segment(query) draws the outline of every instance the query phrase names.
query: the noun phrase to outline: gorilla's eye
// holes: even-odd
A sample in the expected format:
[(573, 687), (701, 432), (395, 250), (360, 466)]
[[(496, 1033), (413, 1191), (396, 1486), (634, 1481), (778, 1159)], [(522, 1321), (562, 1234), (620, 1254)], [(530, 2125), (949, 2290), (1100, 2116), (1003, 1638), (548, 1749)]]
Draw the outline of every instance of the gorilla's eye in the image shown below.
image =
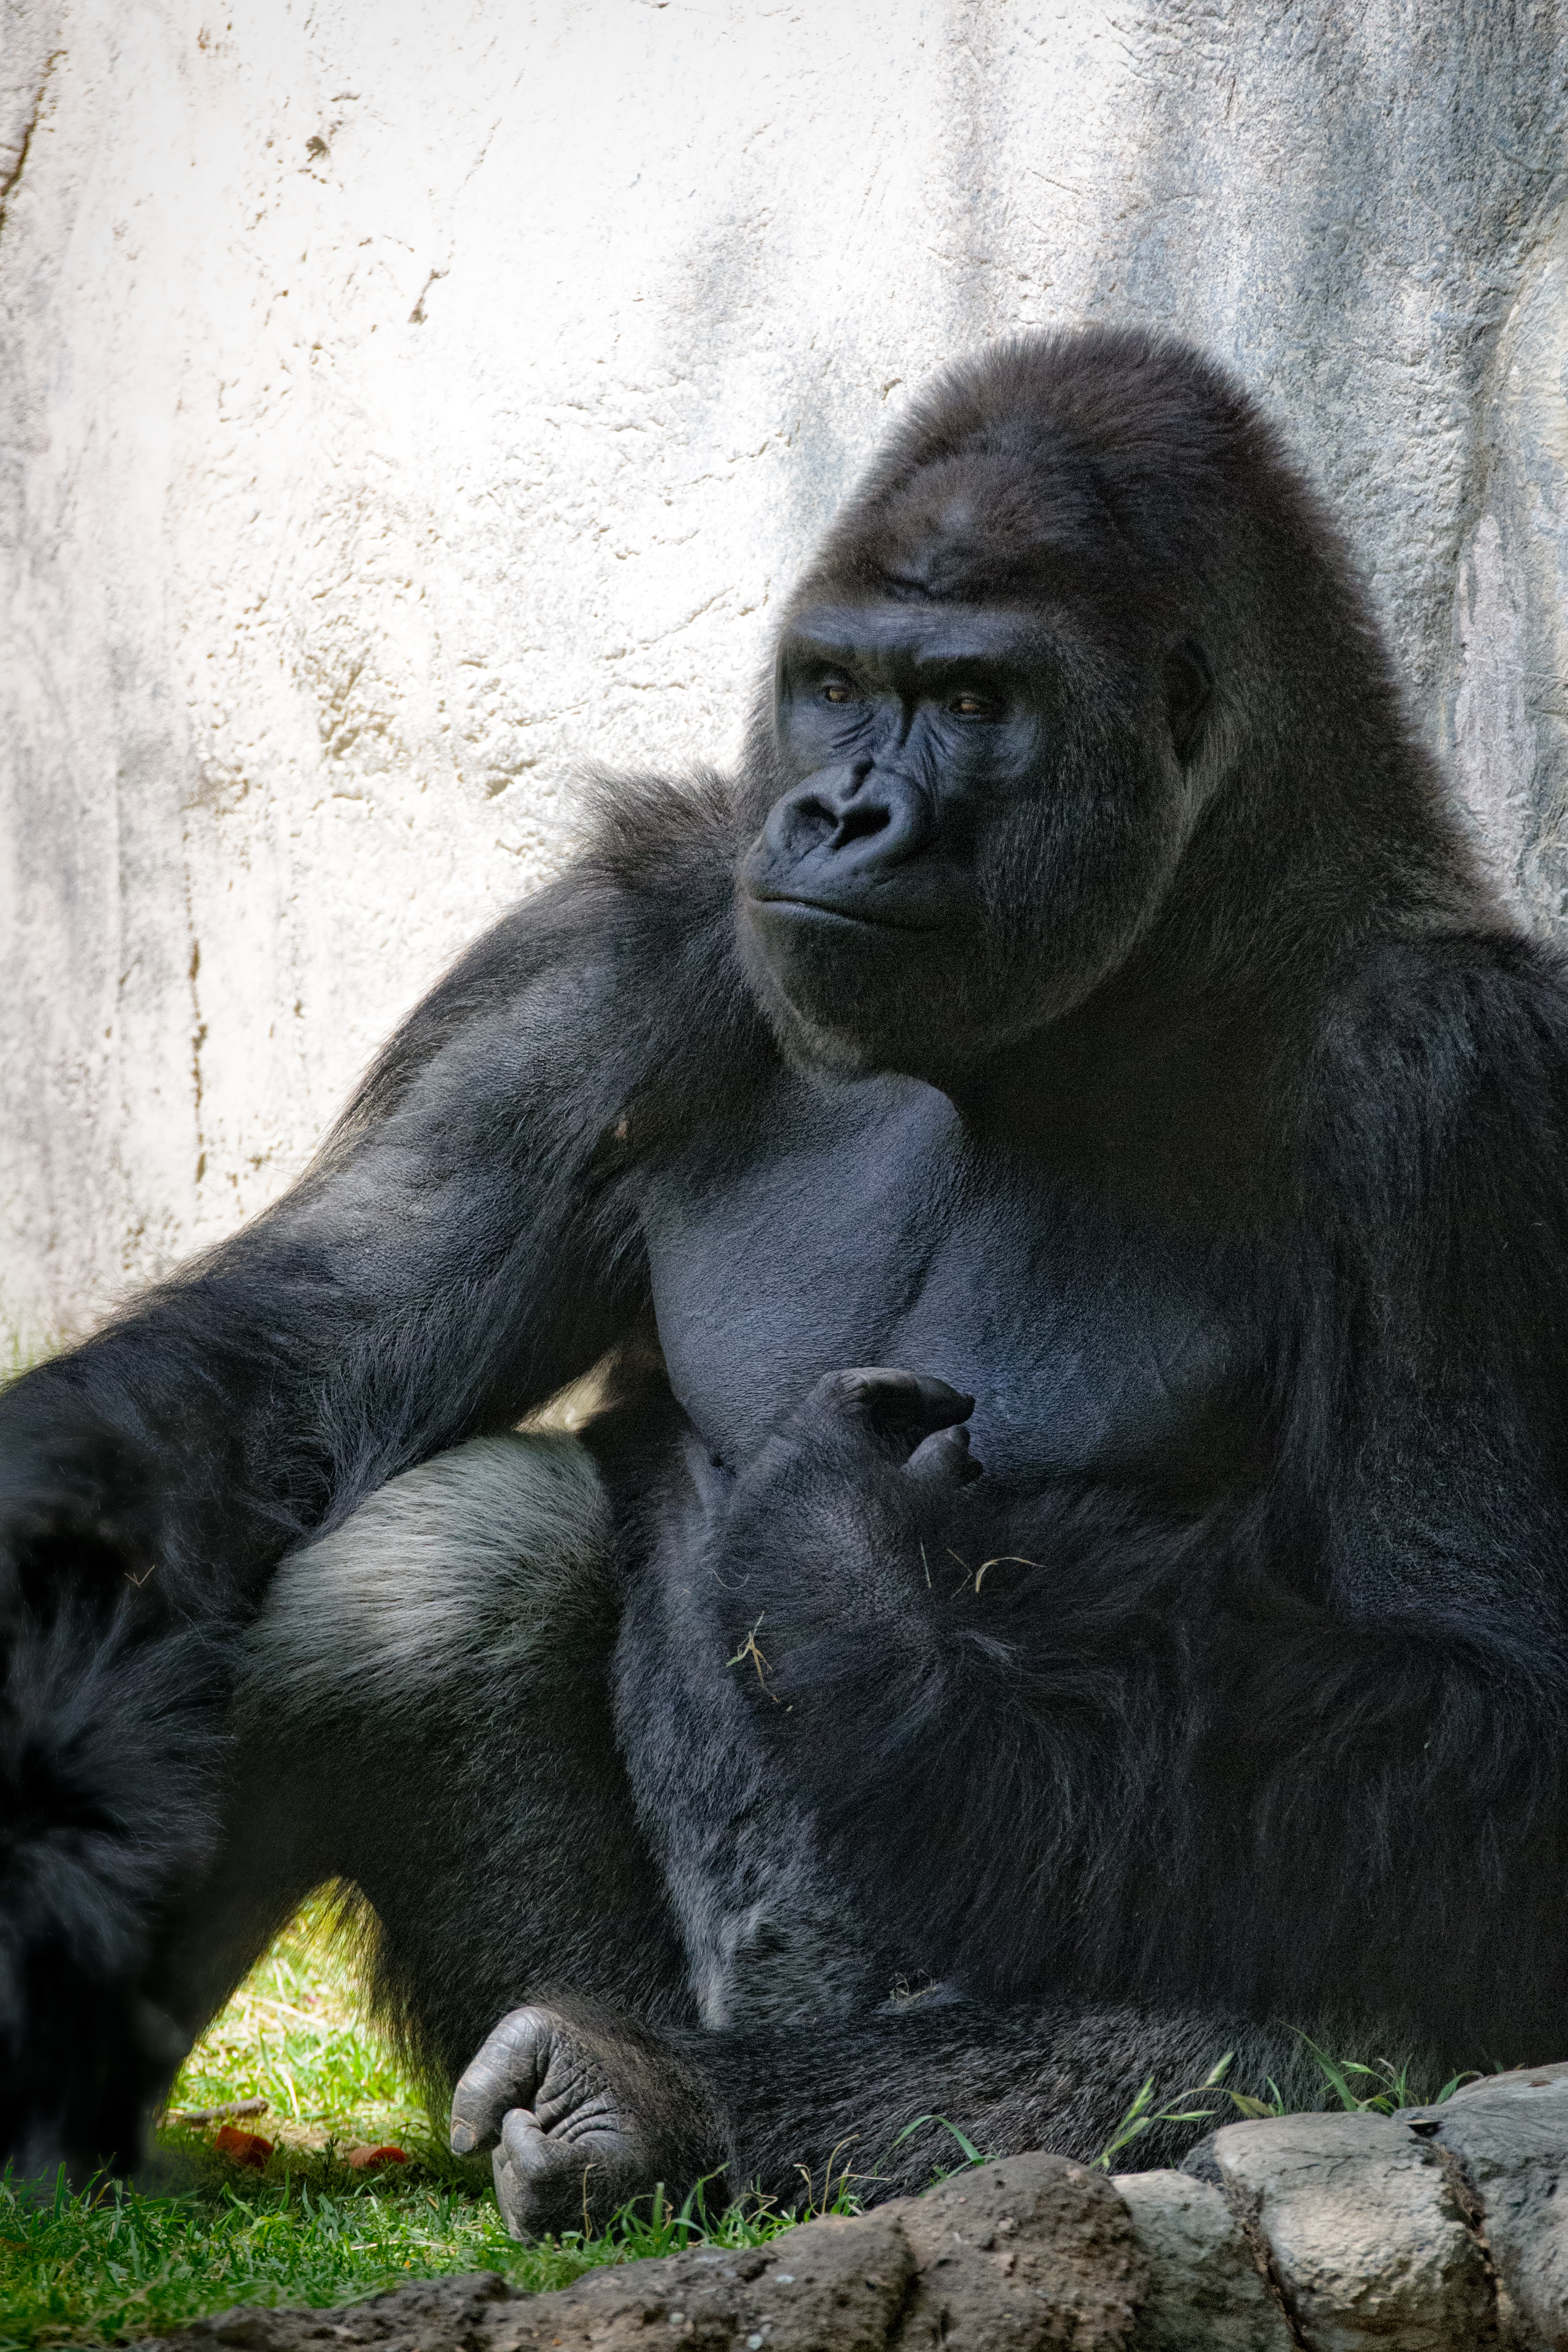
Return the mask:
[(847, 704), (854, 699), (854, 690), (848, 683), (841, 678), (830, 678), (821, 687), (822, 698), (826, 702), (837, 705)]
[(969, 690), (962, 690), (950, 698), (946, 707), (951, 714), (968, 719), (989, 719), (999, 715), (1000, 706), (994, 698)]

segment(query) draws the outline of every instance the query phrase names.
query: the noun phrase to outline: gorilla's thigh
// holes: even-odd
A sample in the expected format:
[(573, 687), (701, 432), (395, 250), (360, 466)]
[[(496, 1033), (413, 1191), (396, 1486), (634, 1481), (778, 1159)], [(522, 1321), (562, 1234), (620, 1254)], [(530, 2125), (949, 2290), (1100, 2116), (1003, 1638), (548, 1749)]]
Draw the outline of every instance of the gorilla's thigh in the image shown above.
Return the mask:
[(357, 1885), (377, 1915), (373, 1979), (378, 2000), (436, 2071), (458, 2072), (501, 2012), (542, 1988), (565, 1985), (653, 2020), (678, 2021), (687, 2009), (679, 1945), (636, 1822), (612, 1725), (609, 1668), (617, 1617), (608, 1505), (590, 1454), (570, 1436), (514, 1435), (479, 1439), (387, 1484), (344, 1525), (287, 1559), (248, 1641), (234, 1711), (235, 1751), (225, 1855), (176, 1937), (169, 2004), (193, 2023), (216, 2005), (279, 1921), (312, 1887), (335, 1877)]

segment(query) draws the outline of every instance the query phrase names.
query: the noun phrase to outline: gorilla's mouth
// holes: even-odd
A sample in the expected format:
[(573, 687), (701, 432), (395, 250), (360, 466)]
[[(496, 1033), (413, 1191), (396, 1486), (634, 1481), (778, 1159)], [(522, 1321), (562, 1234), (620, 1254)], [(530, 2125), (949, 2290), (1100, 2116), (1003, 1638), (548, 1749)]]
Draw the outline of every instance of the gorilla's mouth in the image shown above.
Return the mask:
[(910, 922), (861, 906), (854, 908), (823, 898), (812, 898), (748, 887), (746, 900), (752, 912), (808, 920), (826, 927), (836, 925), (921, 938), (933, 938), (948, 929), (946, 925)]

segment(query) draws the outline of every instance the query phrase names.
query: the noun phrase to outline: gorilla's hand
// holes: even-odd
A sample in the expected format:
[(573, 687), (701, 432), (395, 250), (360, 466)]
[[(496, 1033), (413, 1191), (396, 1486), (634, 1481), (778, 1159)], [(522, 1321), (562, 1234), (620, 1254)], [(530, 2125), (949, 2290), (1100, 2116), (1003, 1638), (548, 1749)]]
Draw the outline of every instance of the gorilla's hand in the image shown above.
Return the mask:
[(552, 2008), (528, 2006), (512, 2011), (494, 2029), (458, 2084), (452, 2105), (450, 2145), (458, 2156), (490, 2147), (498, 2202), (510, 2234), (519, 2239), (576, 2226), (602, 2226), (619, 2207), (663, 2180), (678, 2200), (703, 2170), (717, 2165), (721, 2129), (704, 2087), (679, 2058), (631, 2022), (574, 2003), (570, 2017)]
[(949, 1631), (951, 1591), (931, 1576), (931, 1561), (984, 1560), (997, 1547), (987, 1533), (989, 1491), (964, 1427), (974, 1401), (935, 1377), (886, 1366), (830, 1371), (772, 1432), (710, 1514), (713, 1591), (730, 1669), (742, 1669), (747, 1701), (786, 1738), (803, 1734), (818, 1703), (830, 1709), (823, 1728), (839, 1720), (848, 1675), (885, 1674), (889, 1634), (917, 1643)]
[(836, 1454), (868, 1446), (886, 1458), (903, 1459), (910, 1475), (920, 1481), (945, 1485), (963, 1485), (982, 1475), (982, 1464), (970, 1454), (967, 1422), (975, 1402), (938, 1379), (892, 1368), (872, 1367), (842, 1370), (821, 1377), (787, 1425), (792, 1435)]
[(491, 2032), (456, 2087), (449, 2139), (454, 2152), (464, 2155), (490, 2145), (498, 2200), (509, 2231), (519, 2238), (606, 2217), (616, 2206), (652, 2184), (652, 2151), (638, 2117), (612, 2086), (607, 2070), (592, 2044), (547, 2008), (521, 2007), (509, 2013)]

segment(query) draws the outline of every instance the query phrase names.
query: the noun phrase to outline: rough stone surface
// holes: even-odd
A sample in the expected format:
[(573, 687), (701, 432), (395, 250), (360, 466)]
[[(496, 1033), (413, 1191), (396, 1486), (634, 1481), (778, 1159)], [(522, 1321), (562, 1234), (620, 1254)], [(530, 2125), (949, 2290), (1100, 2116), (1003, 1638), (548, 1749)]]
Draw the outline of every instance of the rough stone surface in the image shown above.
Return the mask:
[(1149, 2287), (1130, 2340), (1131, 2352), (1297, 2352), (1292, 2332), (1221, 2191), (1175, 2170), (1115, 2176), (1113, 2185), (1129, 2209), (1138, 2246), (1149, 2265)]
[(1253, 2221), (1268, 2242), (1289, 2313), (1309, 2352), (1356, 2352), (1373, 2345), (1387, 2352), (1479, 2352), (1495, 2342), (1495, 2301), (1483, 2252), (1467, 2223), (1436, 2151), (1403, 2123), (1362, 2114), (1309, 2114), (1229, 2126), (1216, 2134), (1214, 2151), (1234, 2213)]
[(1514, 895), (1561, 925), (1568, 877), (1564, 355), (1568, 353), (1568, 24), (1558, 0), (1330, 0), (1268, 8), (1239, 0), (241, 0), (206, 12), (142, 0), (0, 0), (0, 1318), (29, 1338), (89, 1321), (126, 1288), (265, 1204), (295, 1172), (374, 1042), (468, 935), (559, 863), (570, 841), (574, 765), (727, 756), (782, 587), (891, 415), (943, 358), (1014, 329), (1100, 318), (1178, 328), (1232, 362), (1291, 434), (1348, 526), (1413, 680), (1416, 722), (1444, 749)]
[(1207, 2145), (1219, 2186), (1178, 2171), (1103, 2177), (1053, 2154), (1002, 2158), (861, 2217), (820, 2219), (760, 2249), (709, 2248), (591, 2273), (558, 2294), (521, 2295), (491, 2273), (421, 2283), (331, 2312), (232, 2309), (165, 2340), (166, 2352), (328, 2352), (334, 2346), (408, 2352), (1568, 2352), (1568, 2265), (1562, 2185), (1568, 2161), (1568, 2063), (1489, 2079), (1445, 2104), (1393, 2116), (1315, 2113), (1226, 2126)]
[(334, 2344), (396, 2347), (396, 2352), (1124, 2352), (1148, 2274), (1126, 2208), (1110, 2182), (1055, 2155), (1030, 2155), (998, 2162), (858, 2219), (825, 2217), (755, 2250), (703, 2249), (592, 2272), (558, 2294), (518, 2296), (489, 2274), (413, 2285), (336, 2312), (231, 2310), (166, 2340), (165, 2352), (313, 2352)]
[(1123, 2202), (1110, 2181), (1061, 2157), (1033, 2153), (963, 2173), (917, 2199), (880, 2209), (898, 2219), (918, 2267), (897, 2340), (900, 2352), (1044, 2352), (1047, 2347), (1123, 2344), (1148, 2286), (1148, 2269)]
[(1482, 2224), (1499, 2277), (1503, 2340), (1511, 2352), (1568, 2352), (1568, 2064), (1484, 2078), (1439, 2106), (1405, 2112), (1399, 2119), (1456, 2157), (1480, 2205)]
[(1479, 2076), (1460, 2084), (1442, 2107), (1402, 2111), (1405, 2115), (1428, 2116), (1434, 2114), (1447, 2115), (1456, 2100), (1463, 2106), (1478, 2100), (1492, 2105), (1508, 2102), (1522, 2114), (1542, 2112), (1543, 2095), (1568, 2095), (1568, 2062), (1553, 2062), (1536, 2068), (1518, 2068), (1503, 2073)]
[(496, 2306), (512, 2302), (514, 2290), (497, 2273), (484, 2272), (415, 2282), (353, 2305), (323, 2311), (291, 2308), (273, 2310), (246, 2305), (194, 2323), (186, 2329), (157, 2340), (162, 2352), (296, 2352), (297, 2347), (385, 2347), (385, 2352), (487, 2352), (489, 2323)]
[(489, 2352), (882, 2352), (904, 2301), (914, 2257), (897, 2222), (875, 2215), (858, 2221), (829, 2217), (806, 2225), (774, 2245), (742, 2252), (710, 2249), (590, 2273), (565, 2291), (520, 2303), (496, 2314), (488, 2336)]

